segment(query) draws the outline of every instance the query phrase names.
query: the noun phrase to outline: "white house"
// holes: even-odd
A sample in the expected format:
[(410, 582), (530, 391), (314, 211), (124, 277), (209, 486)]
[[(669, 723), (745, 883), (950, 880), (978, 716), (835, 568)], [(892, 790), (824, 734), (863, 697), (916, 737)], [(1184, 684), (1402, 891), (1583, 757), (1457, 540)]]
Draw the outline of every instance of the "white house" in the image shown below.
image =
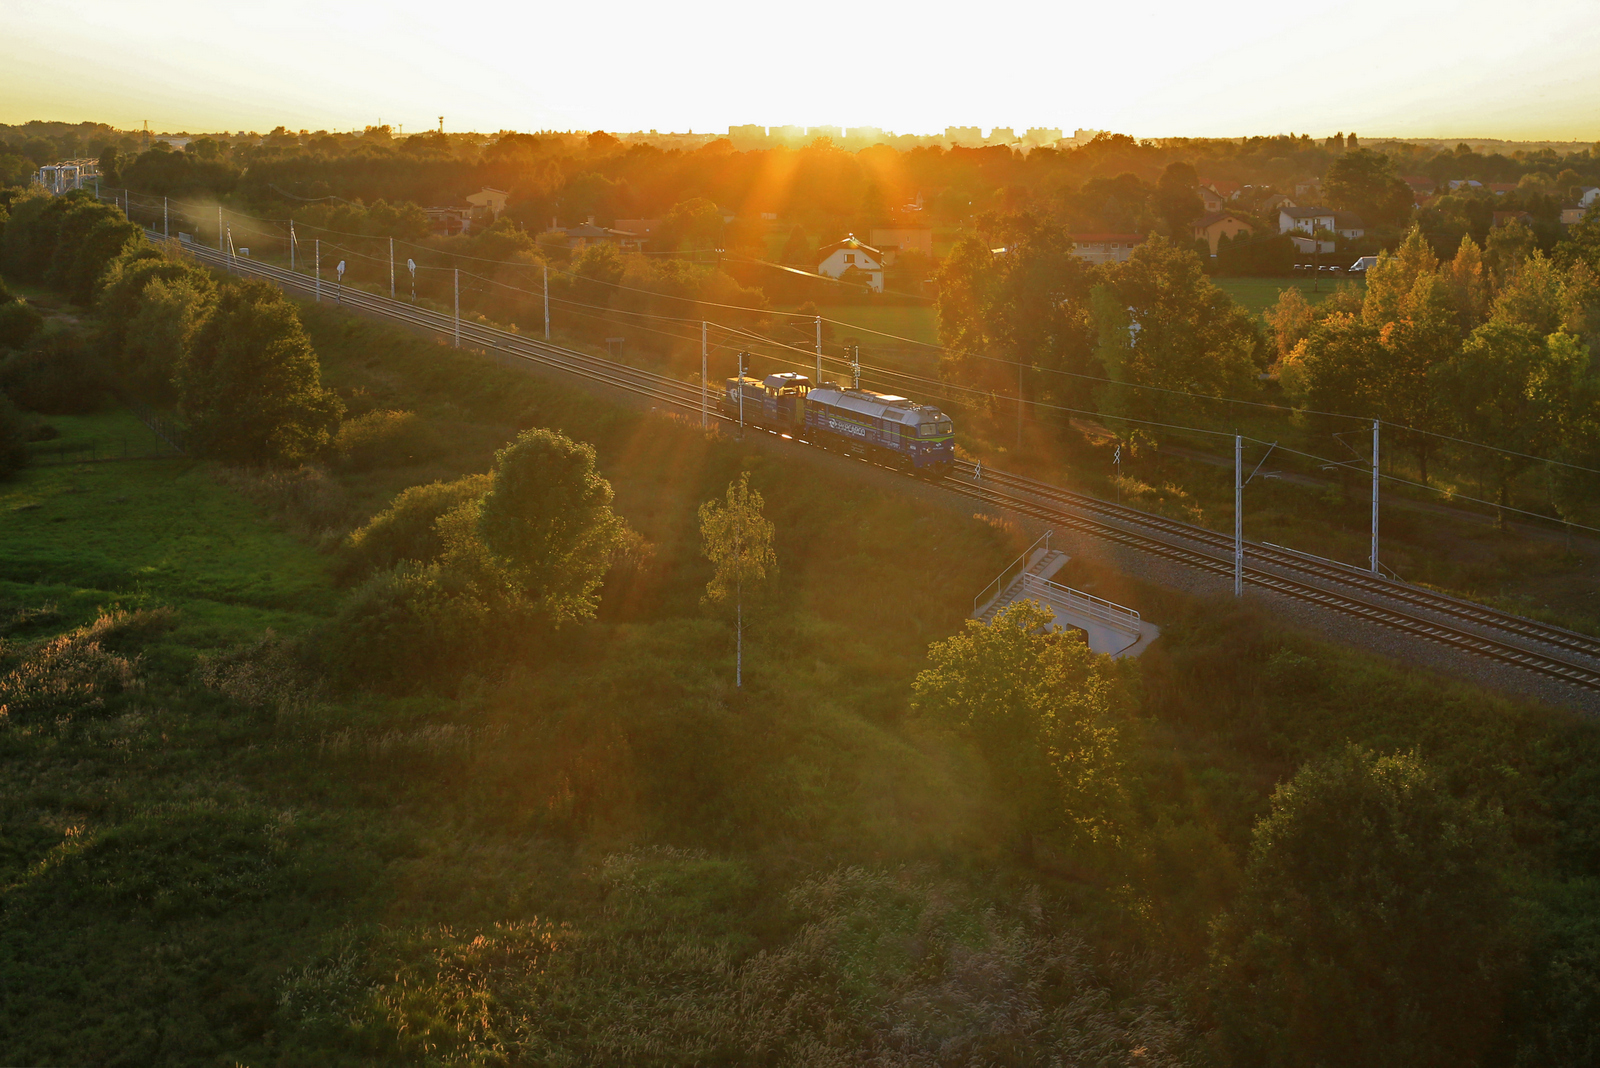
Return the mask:
[(817, 253), (819, 264), (816, 273), (832, 278), (840, 278), (851, 266), (867, 274), (867, 287), (876, 292), (882, 292), (884, 279), (884, 256), (879, 250), (863, 243), (850, 234), (845, 239), (820, 248)]
[(1593, 205), (1600, 196), (1600, 187), (1587, 187), (1583, 192), (1578, 201), (1579, 206), (1587, 208)]
[(1320, 230), (1332, 231), (1348, 239), (1360, 238), (1364, 233), (1364, 221), (1355, 213), (1320, 207), (1284, 207), (1279, 210), (1280, 233), (1306, 234), (1292, 238), (1297, 250), (1303, 253), (1335, 251), (1334, 242), (1329, 241), (1315, 242), (1309, 236)]
[(1144, 239), (1143, 235), (1112, 233), (1072, 234), (1073, 254), (1082, 260), (1096, 264), (1125, 262)]

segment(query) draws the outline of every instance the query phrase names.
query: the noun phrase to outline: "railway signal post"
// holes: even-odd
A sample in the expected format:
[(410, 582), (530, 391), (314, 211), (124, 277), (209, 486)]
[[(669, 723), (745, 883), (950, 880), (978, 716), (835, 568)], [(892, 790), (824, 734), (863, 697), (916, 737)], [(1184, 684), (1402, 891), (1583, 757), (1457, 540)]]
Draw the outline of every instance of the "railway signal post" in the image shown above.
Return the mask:
[(700, 391), (702, 426), (703, 431), (708, 428), (707, 383), (707, 322), (702, 320), (701, 354), (702, 362), (700, 381)]

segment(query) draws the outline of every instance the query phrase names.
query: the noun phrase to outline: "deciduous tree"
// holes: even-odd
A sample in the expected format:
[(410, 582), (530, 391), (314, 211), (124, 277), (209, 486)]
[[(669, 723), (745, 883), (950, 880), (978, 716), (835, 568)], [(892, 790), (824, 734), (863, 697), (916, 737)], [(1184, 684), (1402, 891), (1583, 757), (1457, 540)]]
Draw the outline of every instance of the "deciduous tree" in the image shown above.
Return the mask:
[(1255, 827), (1244, 888), (1236, 905), (1216, 928), (1212, 956), (1213, 987), (1231, 1064), (1253, 1065), (1455, 1066), (1482, 1063), (1501, 1014), (1503, 983), (1515, 963), (1510, 894), (1501, 874), (1510, 843), (1501, 813), (1461, 800), (1415, 755), (1381, 756), (1353, 746), (1338, 756), (1308, 765), (1274, 793), (1271, 813)]
[(476, 508), (476, 530), (484, 546), (503, 563), (511, 579), (539, 613), (557, 626), (592, 617), (598, 604), (600, 588), (627, 531), (626, 523), (612, 511), (613, 492), (610, 483), (596, 471), (594, 446), (576, 442), (557, 431), (538, 428), (522, 432), (515, 441), (498, 451), (491, 488)]
[(264, 282), (244, 281), (223, 287), (215, 309), (196, 336), (192, 349), (177, 367), (175, 383), (182, 413), (188, 421), (191, 440), (204, 454), (238, 464), (297, 464), (324, 452), (342, 413), (342, 402), (321, 384), (319, 363), (293, 306), (278, 288)]
[(1078, 634), (1051, 627), (1053, 612), (1032, 601), (1020, 601), (1003, 608), (990, 625), (968, 620), (960, 633), (929, 646), (929, 666), (915, 680), (913, 706), (917, 712), (970, 738), (991, 767), (998, 790), (1016, 799), (1025, 836), (1038, 834), (1068, 842), (1096, 842), (1116, 837), (1121, 810), (1126, 683), (1113, 660), (1093, 654)]
[(764, 501), (762, 495), (749, 486), (749, 472), (743, 472), (738, 480), (729, 485), (724, 499), (704, 502), (698, 512), (704, 552), (713, 565), (715, 573), (707, 586), (704, 601), (708, 605), (734, 604), (737, 648), (736, 658), (736, 685), (742, 685), (742, 642), (744, 597), (747, 591), (758, 588), (778, 565), (773, 545), (774, 525), (763, 515)]

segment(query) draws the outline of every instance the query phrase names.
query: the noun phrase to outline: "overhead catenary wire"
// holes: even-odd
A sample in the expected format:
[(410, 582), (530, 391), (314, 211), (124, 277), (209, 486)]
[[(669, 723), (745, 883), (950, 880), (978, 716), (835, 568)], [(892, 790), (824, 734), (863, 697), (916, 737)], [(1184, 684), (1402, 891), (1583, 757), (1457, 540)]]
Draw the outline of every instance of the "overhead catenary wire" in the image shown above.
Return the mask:
[[(1370, 423), (1371, 417), (1301, 408), (1239, 398), (1221, 397), (1139, 383), (1130, 383), (976, 353), (953, 353), (958, 358), (968, 358), (1127, 389), (1182, 397), (1197, 401), (1266, 409), (1291, 415), (1304, 414)], [(715, 308), (764, 317), (777, 316), (807, 320), (819, 319), (833, 325), (928, 349), (943, 356), (952, 355), (951, 350), (938, 345), (812, 313), (791, 312), (734, 305), (675, 294), (663, 293), (581, 275), (556, 267), (553, 272), (560, 277), (647, 296), (654, 300), (676, 300), (702, 308)], [(1379, 420), (1382, 426), (1408, 433), (1426, 435), (1459, 444), (1587, 473), (1600, 474), (1600, 470), (1581, 465), (1471, 441), (1386, 420)], [(445, 257), (492, 264), (504, 268), (531, 268), (537, 266), (549, 270), (548, 264), (525, 264), (456, 252), (395, 237), (397, 243)], [(1035, 406), (1103, 417), (1101, 412), (1088, 413), (1038, 400), (1028, 401), (1019, 394), (1014, 396), (995, 390), (976, 390), (969, 387), (958, 387), (974, 393), (1024, 401)], [(385, 239), (385, 235), (361, 234), (338, 230), (300, 220), (300, 227), (366, 241)], [(283, 228), (292, 220), (275, 220), (226, 209), (233, 216), (278, 227), (286, 241), (289, 233)], [(897, 374), (912, 380), (933, 384), (934, 380), (908, 375), (879, 366), (872, 366), (875, 372)], [(154, 202), (162, 198), (124, 190), (124, 204), (129, 194)], [(1195, 428), (1186, 428), (1192, 432), (1216, 435), (1224, 432)], [(783, 343), (751, 333), (752, 337), (777, 346)], [(418, 269), (451, 270), (445, 267), (430, 267), (419, 263)], [(682, 322), (699, 322), (700, 316), (681, 318)], [(1147, 426), (1170, 426), (1147, 420)], [(354, 255), (362, 255), (341, 245), (342, 250)], [(940, 380), (937, 385), (947, 387), (955, 384)], [(529, 291), (507, 286), (518, 291), (534, 295)], [(1134, 421), (1127, 417), (1117, 417), (1125, 421)], [(495, 280), (485, 279), (500, 285), (506, 285)]]

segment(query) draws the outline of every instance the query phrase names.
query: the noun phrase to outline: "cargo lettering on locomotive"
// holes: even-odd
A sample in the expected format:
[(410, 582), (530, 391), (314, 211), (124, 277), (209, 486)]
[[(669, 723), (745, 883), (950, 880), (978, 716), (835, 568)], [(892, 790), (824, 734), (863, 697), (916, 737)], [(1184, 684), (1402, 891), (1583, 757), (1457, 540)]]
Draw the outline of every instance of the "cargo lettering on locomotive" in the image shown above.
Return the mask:
[(935, 477), (944, 477), (954, 467), (954, 429), (950, 417), (935, 406), (919, 405), (907, 398), (829, 383), (814, 387), (807, 376), (787, 371), (760, 379), (747, 376), (727, 379), (723, 407), (729, 416), (742, 415), (745, 422), (786, 433), (798, 434), (823, 447), (840, 447), (884, 464)]

